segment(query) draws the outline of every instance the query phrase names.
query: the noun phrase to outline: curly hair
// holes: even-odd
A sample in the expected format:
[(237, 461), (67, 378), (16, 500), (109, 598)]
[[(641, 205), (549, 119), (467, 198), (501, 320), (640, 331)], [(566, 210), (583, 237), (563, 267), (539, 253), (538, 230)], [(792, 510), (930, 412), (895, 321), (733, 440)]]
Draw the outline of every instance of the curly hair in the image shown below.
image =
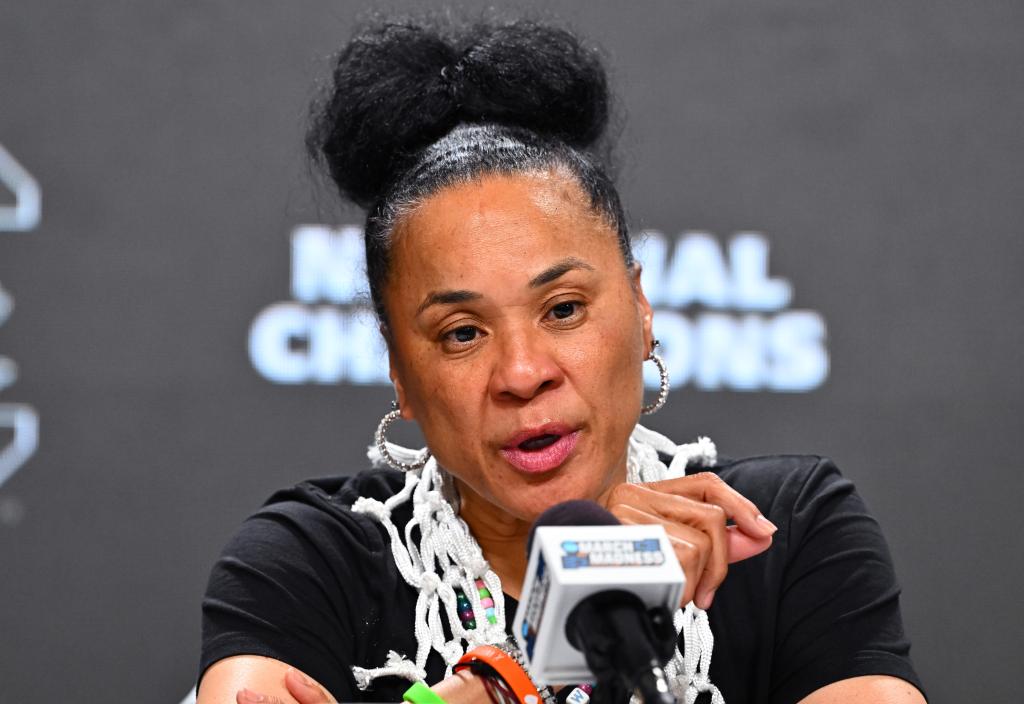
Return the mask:
[(388, 278), (392, 235), (403, 214), (438, 190), (491, 173), (509, 174), (560, 168), (576, 179), (592, 205), (617, 234), (619, 246), (627, 266), (633, 262), (629, 233), (617, 191), (607, 172), (607, 150), (603, 142), (609, 118), (609, 96), (606, 73), (597, 51), (566, 30), (521, 19), (503, 24), (479, 24), (463, 30), (443, 30), (412, 21), (384, 21), (361, 31), (339, 53), (334, 62), (333, 79), (321, 99), (314, 103), (306, 145), (312, 158), (324, 167), (342, 196), (367, 210), (365, 242), (369, 290), (382, 330), (387, 336), (387, 317), (382, 294)]

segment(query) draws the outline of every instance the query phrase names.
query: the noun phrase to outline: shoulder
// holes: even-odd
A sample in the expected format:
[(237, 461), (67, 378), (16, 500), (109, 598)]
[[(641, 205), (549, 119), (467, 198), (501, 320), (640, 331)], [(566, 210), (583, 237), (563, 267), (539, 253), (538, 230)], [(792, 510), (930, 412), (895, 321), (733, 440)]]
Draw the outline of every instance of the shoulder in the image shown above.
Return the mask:
[(300, 586), (334, 582), (346, 584), (350, 592), (354, 579), (375, 579), (390, 561), (379, 559), (390, 551), (386, 530), (372, 517), (352, 511), (352, 504), (361, 496), (385, 500), (396, 493), (404, 482), (403, 476), (391, 470), (372, 470), (347, 477), (326, 477), (304, 481), (273, 493), (254, 514), (245, 520), (226, 544), (211, 572), (206, 594), (251, 592), (261, 589), (265, 584), (286, 585), (297, 591)]
[(713, 472), (729, 485), (764, 509), (762, 503), (777, 507), (782, 505), (794, 510), (798, 510), (831, 493), (853, 491), (853, 483), (844, 477), (831, 459), (819, 455), (782, 454), (755, 456), (739, 459), (722, 459), (706, 470)]
[(851, 480), (844, 476), (830, 458), (816, 455), (768, 455), (721, 461), (708, 469), (756, 505), (781, 530), (774, 537), (775, 548), (771, 551), (775, 557), (801, 555), (816, 558), (840, 545), (847, 545), (851, 550), (869, 548), (889, 561), (888, 550), (881, 529)]
[[(768, 551), (730, 566), (729, 573), (711, 609), (711, 625), (722, 638), (716, 638), (716, 669), (712, 669), (712, 679), (739, 688), (749, 685), (759, 691), (746, 697), (755, 701), (794, 702), (833, 682), (866, 675), (887, 675), (901, 678), (921, 688), (909, 656), (909, 643), (903, 631), (899, 607), (900, 591), (889, 550), (880, 527), (853, 485), (829, 458), (813, 455), (772, 455), (720, 461), (708, 469), (750, 500), (779, 528)], [(764, 665), (762, 652), (773, 653), (768, 667)], [(742, 680), (751, 672), (758, 672), (754, 679)], [(723, 687), (727, 700), (735, 698)]]
[(243, 554), (251, 558), (262, 556), (282, 565), (288, 555), (297, 556), (295, 549), (302, 545), (315, 547), (328, 556), (353, 549), (358, 553), (378, 552), (385, 548), (385, 536), (379, 524), (370, 517), (352, 511), (352, 505), (359, 496), (385, 501), (399, 491), (403, 483), (403, 476), (391, 470), (370, 470), (350, 476), (338, 476), (310, 479), (274, 492), (253, 515), (246, 519), (224, 549), (224, 555)]
[(404, 484), (404, 474), (390, 469), (370, 469), (351, 475), (327, 476), (303, 481), (293, 486), (276, 491), (264, 504), (264, 508), (274, 506), (295, 504), (308, 505), (330, 513), (349, 512), (356, 499), (363, 497), (385, 500), (397, 493)]
[(409, 595), (391, 559), (386, 530), (374, 519), (351, 509), (360, 496), (384, 501), (402, 489), (404, 476), (391, 470), (371, 470), (349, 477), (327, 477), (302, 482), (274, 493), (260, 508), (243, 522), (212, 567), (202, 603), (203, 633), (200, 674), (217, 661), (236, 655), (257, 655), (287, 662), (320, 682), (337, 696), (344, 698), (356, 690), (349, 671), (338, 663), (364, 663), (369, 659), (368, 650), (375, 647), (374, 625), (389, 618), (383, 602), (408, 610)]

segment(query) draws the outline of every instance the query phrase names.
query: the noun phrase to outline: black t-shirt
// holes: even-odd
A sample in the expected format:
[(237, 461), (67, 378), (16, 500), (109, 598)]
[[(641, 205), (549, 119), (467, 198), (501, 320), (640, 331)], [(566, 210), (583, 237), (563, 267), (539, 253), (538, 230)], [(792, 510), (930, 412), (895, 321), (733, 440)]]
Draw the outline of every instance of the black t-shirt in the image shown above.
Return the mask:
[[(913, 668), (899, 610), (899, 590), (888, 549), (878, 526), (853, 488), (828, 459), (806, 456), (766, 456), (722, 463), (710, 469), (755, 504), (779, 528), (769, 551), (731, 566), (708, 614), (715, 639), (709, 676), (729, 704), (795, 702), (828, 683), (855, 676), (881, 674), (902, 678), (923, 689)], [(376, 679), (371, 690), (358, 690), (350, 667), (382, 667), (390, 649), (414, 657), (417, 648), (412, 623), (417, 592), (404, 582), (394, 564), (386, 530), (372, 518), (349, 510), (358, 496), (384, 500), (402, 488), (404, 476), (392, 470), (374, 470), (354, 476), (312, 480), (274, 494), (258, 512), (246, 520), (214, 566), (204, 600), (200, 675), (218, 659), (241, 654), (261, 654), (289, 663), (322, 683), (339, 701), (400, 701), (409, 682), (395, 677)], [(443, 678), (444, 663), (432, 650), (426, 668), (431, 684)], [(400, 532), (412, 513), (408, 502), (392, 512)], [(509, 624), (517, 604), (506, 596)]]

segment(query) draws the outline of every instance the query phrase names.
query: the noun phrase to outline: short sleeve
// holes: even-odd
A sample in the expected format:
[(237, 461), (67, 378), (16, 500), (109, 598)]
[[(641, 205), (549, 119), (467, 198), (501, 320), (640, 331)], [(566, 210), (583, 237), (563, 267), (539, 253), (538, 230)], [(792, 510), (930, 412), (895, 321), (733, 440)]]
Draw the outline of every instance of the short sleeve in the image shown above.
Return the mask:
[(830, 460), (820, 459), (800, 484), (789, 487), (794, 493), (786, 537), (785, 567), (780, 585), (772, 679), (772, 702), (791, 704), (831, 682), (864, 675), (885, 674), (903, 679), (924, 691), (909, 658), (910, 644), (904, 633), (899, 606), (900, 592), (889, 550), (880, 528), (849, 480), (845, 479)]
[(216, 661), (233, 655), (253, 654), (271, 657), (292, 665), (320, 682), (340, 701), (358, 698), (350, 669), (357, 656), (357, 614), (365, 614), (368, 606), (357, 601), (367, 592), (363, 586), (375, 577), (367, 573), (378, 560), (374, 550), (379, 538), (365, 529), (352, 513), (333, 515), (319, 506), (297, 500), (273, 502), (245, 521), (213, 567), (202, 603), (202, 646), (199, 678)]

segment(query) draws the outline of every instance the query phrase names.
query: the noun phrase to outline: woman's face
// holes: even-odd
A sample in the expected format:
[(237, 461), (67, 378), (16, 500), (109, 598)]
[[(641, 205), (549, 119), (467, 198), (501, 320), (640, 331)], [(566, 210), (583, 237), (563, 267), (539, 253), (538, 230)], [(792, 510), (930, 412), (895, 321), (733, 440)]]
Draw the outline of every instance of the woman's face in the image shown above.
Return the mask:
[(500, 509), (517, 519), (530, 521), (551, 505), (573, 498), (599, 499), (625, 476), (627, 442), (642, 403), (642, 364), (651, 347), (651, 308), (640, 288), (638, 267), (626, 268), (612, 226), (590, 208), (587, 197), (573, 178), (557, 170), (541, 173), (489, 176), (437, 192), (404, 218), (395, 234), (385, 302), (390, 324), (390, 365), (403, 417), (417, 421), (435, 458), (459, 480), (464, 509)]

